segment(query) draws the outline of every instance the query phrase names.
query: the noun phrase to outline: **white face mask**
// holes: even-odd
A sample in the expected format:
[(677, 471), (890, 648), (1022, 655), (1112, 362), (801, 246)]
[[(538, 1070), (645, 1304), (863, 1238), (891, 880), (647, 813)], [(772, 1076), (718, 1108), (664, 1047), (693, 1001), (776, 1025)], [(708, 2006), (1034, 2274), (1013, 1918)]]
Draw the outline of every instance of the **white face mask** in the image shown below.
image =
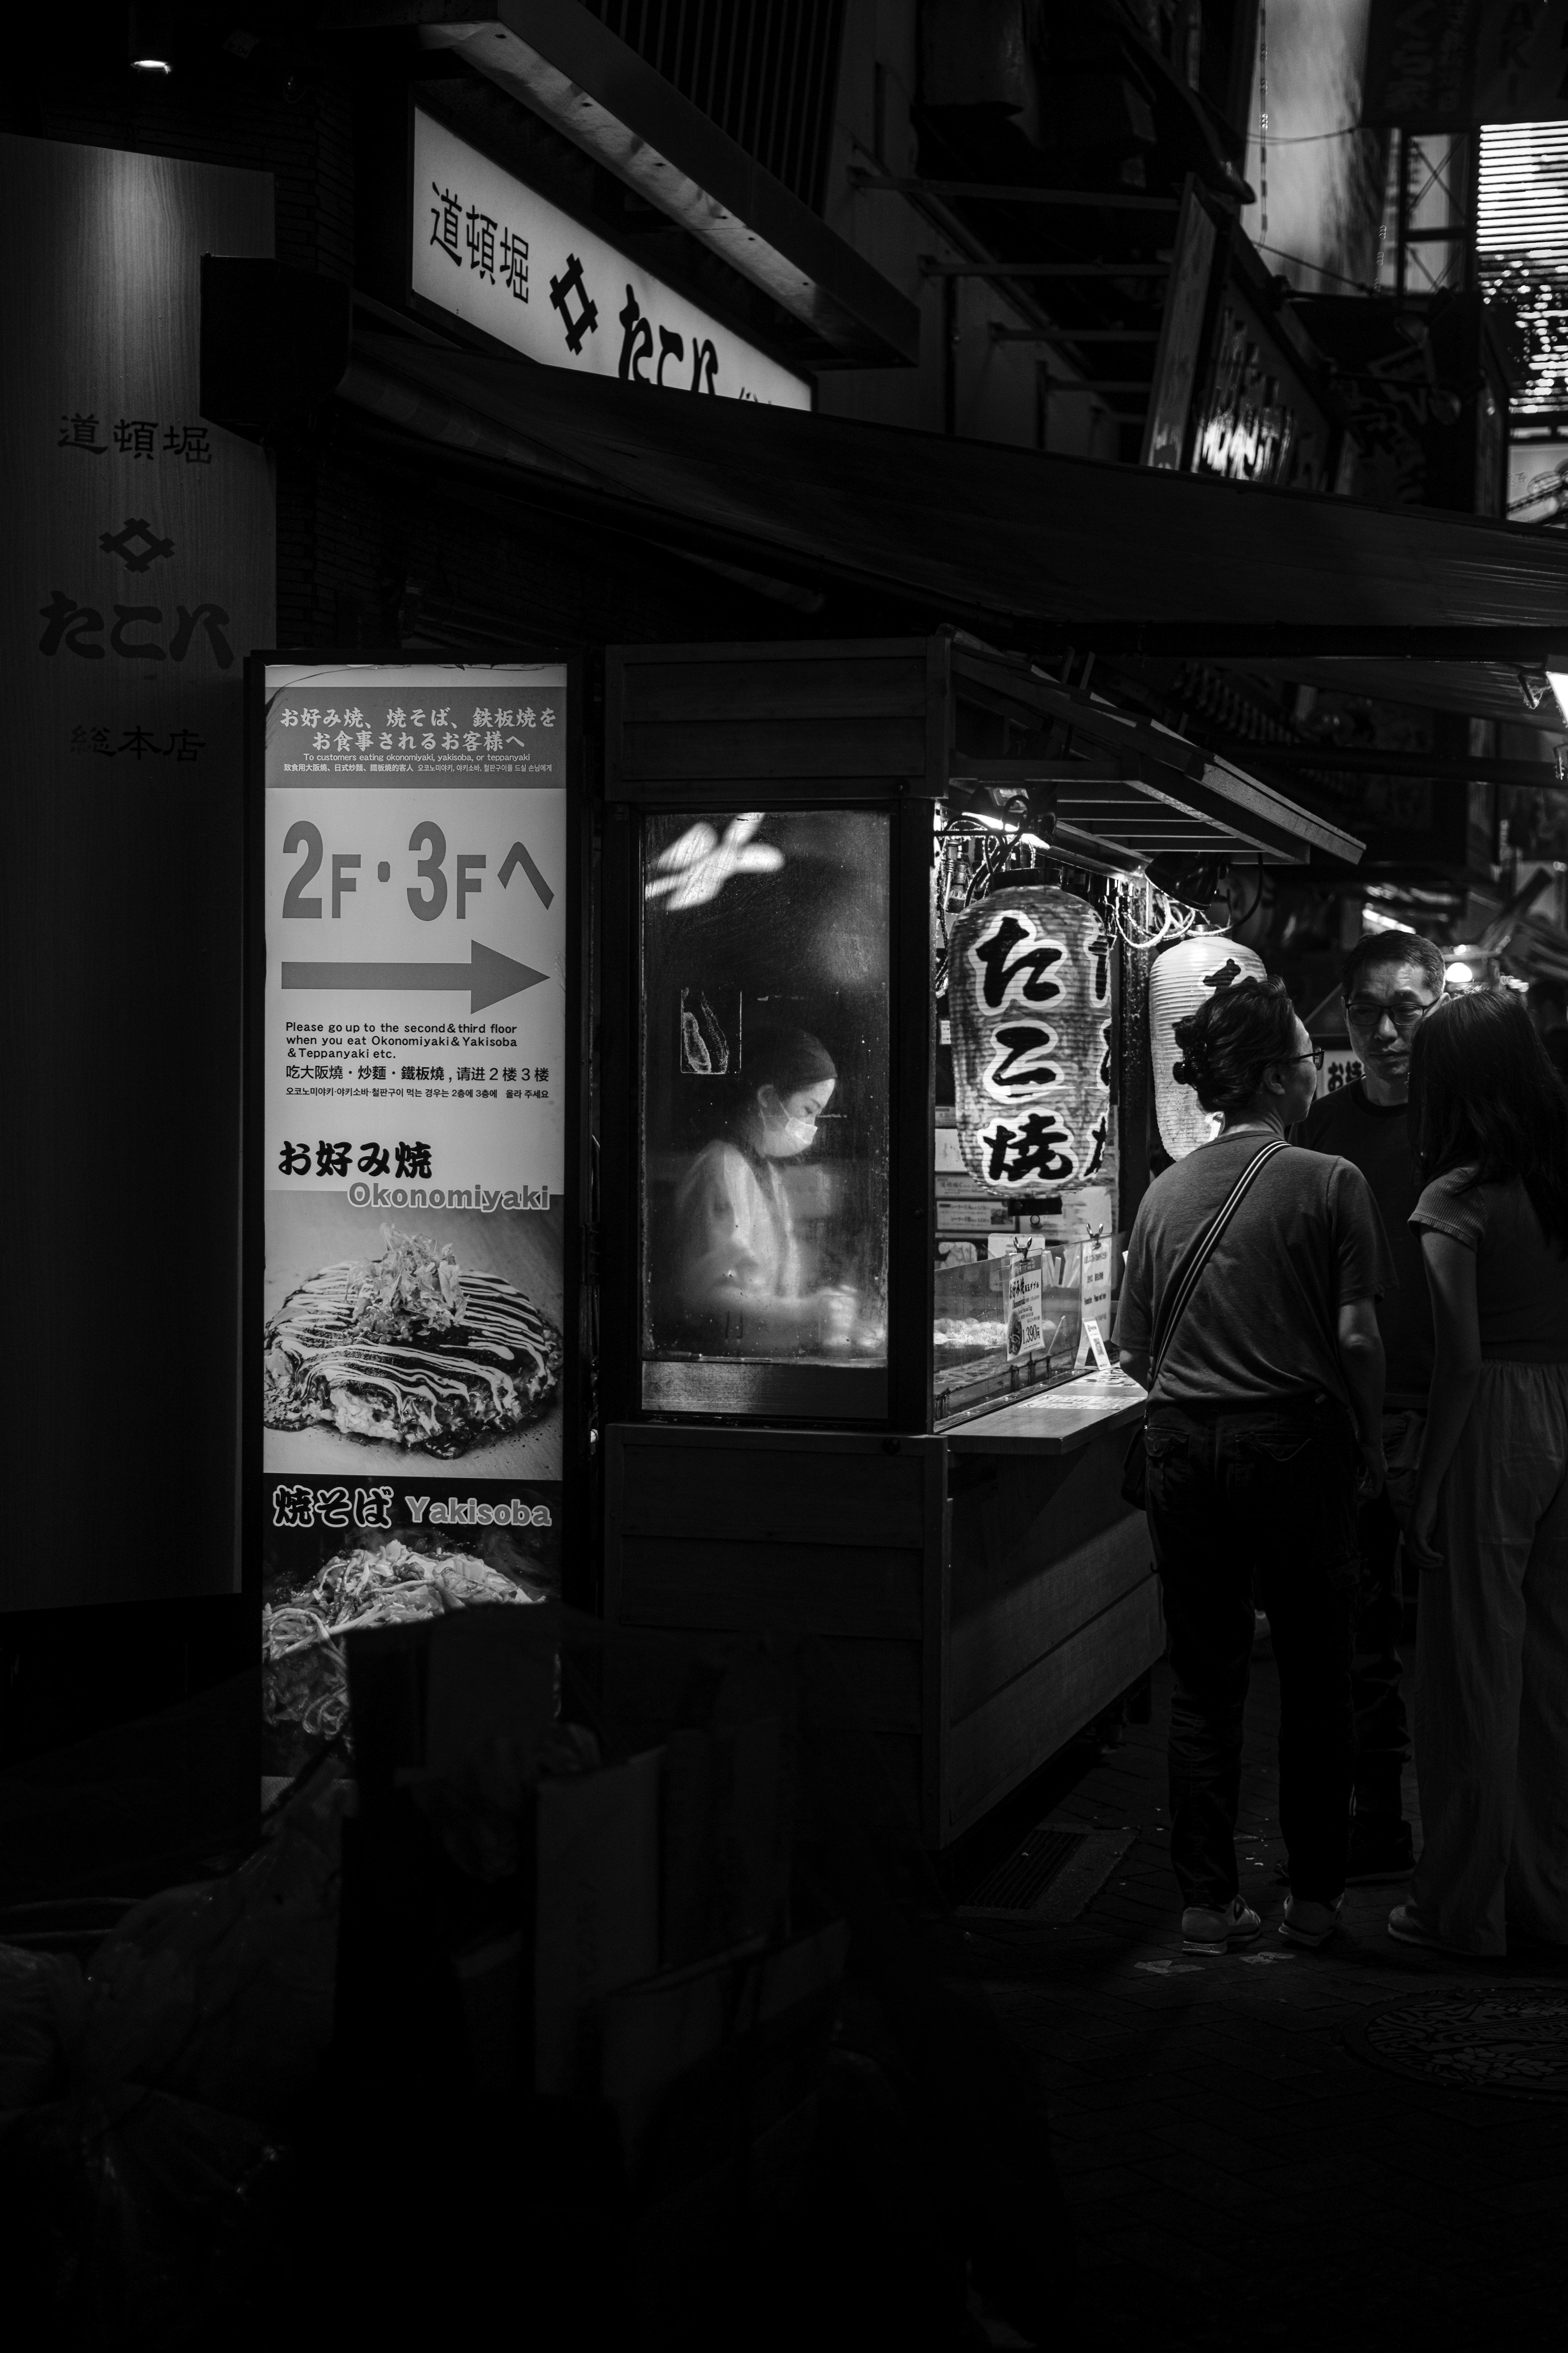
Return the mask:
[(816, 1139), (816, 1124), (815, 1120), (786, 1115), (783, 1119), (764, 1121), (760, 1145), (765, 1156), (782, 1158), (797, 1156), (808, 1149)]

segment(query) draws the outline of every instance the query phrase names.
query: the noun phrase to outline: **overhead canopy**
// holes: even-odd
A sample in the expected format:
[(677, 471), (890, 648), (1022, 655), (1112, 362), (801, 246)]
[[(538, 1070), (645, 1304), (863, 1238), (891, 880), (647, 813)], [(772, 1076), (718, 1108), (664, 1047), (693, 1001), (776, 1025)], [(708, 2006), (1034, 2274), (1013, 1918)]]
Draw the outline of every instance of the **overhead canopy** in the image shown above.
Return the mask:
[(1407, 703), (1561, 734), (1563, 722), (1553, 697), (1541, 692), (1543, 660), (1464, 660), (1350, 655), (1254, 658), (1219, 666), (1265, 676), (1277, 676), (1341, 694)]
[[(1187, 655), (1312, 676), (1319, 663), (1376, 665), (1377, 681), (1362, 689), (1394, 700), (1434, 701), (1431, 664), (1442, 662), (1441, 700), (1495, 714), (1516, 670), (1568, 669), (1568, 542), (1521, 528), (1433, 510), (1370, 508), (1344, 499), (1277, 491), (591, 379), (362, 332), (339, 395), (419, 436), (601, 496), (667, 537), (685, 530), (698, 545), (799, 583), (858, 583), (924, 601), (988, 638), (1032, 649)], [(1551, 702), (1537, 715), (1522, 681), (1510, 719), (1556, 726)], [(1455, 664), (1472, 665), (1471, 701)]]
[(952, 668), (960, 700), (976, 701), (1028, 730), (1060, 723), (1073, 755), (1058, 759), (975, 757), (957, 748), (949, 754), (948, 776), (960, 786), (1037, 787), (1050, 800), (1056, 845), (1069, 852), (1086, 845), (1127, 865), (1258, 856), (1274, 863), (1304, 863), (1313, 849), (1352, 864), (1360, 861), (1362, 841), (1182, 735), (1115, 707), (1100, 697), (1069, 690), (1040, 675), (1024, 657), (1003, 657), (960, 641), (952, 648)]

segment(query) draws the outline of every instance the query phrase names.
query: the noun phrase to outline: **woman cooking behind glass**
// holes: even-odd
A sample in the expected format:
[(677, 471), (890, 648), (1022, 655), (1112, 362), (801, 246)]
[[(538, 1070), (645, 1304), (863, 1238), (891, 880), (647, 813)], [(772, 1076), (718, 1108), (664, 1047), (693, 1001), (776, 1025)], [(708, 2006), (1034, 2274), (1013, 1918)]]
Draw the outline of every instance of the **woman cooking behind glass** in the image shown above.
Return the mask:
[(837, 1066), (819, 1039), (802, 1029), (781, 1029), (760, 1033), (745, 1049), (744, 1097), (727, 1134), (701, 1146), (681, 1181), (675, 1199), (672, 1226), (673, 1269), (667, 1293), (681, 1346), (752, 1357), (849, 1345), (858, 1302), (848, 1286), (813, 1287), (780, 1165), (809, 1152), (837, 1082)]

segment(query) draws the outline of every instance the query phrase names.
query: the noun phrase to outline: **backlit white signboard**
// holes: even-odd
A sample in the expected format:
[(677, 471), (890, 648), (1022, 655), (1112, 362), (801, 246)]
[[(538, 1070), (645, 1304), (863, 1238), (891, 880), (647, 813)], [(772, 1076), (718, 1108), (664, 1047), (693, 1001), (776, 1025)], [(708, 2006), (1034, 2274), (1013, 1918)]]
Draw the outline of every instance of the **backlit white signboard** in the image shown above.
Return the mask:
[(416, 295), (539, 363), (663, 387), (801, 409), (812, 406), (809, 383), (763, 353), (417, 108), (415, 113), (411, 283)]

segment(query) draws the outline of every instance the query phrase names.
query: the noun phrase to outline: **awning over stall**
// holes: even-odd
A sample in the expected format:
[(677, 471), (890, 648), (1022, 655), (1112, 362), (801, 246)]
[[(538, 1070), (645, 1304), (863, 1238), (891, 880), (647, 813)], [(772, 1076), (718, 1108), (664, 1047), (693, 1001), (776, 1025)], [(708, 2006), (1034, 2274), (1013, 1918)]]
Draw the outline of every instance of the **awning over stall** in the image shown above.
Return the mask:
[(1054, 845), (1069, 854), (1081, 848), (1134, 868), (1167, 860), (1197, 861), (1258, 857), (1272, 863), (1304, 863), (1313, 850), (1354, 864), (1362, 856), (1362, 841), (1177, 733), (1113, 706), (1102, 697), (1065, 688), (1034, 670), (1027, 658), (999, 655), (958, 639), (950, 659), (959, 702), (976, 702), (1026, 732), (1059, 731), (1071, 754), (1056, 758), (984, 758), (954, 748), (947, 765), (952, 783), (993, 790), (999, 786), (1036, 793), (1050, 807)]
[(1369, 508), (1341, 498), (1267, 490), (574, 376), (362, 331), (339, 396), (421, 437), (608, 500), (668, 538), (803, 585), (856, 584), (927, 602), (985, 637), (1041, 652), (1075, 649), (1237, 660), (1309, 677), (1323, 663), (1389, 699), (1442, 702), (1510, 719), (1555, 726), (1554, 709), (1537, 710), (1529, 672), (1568, 667), (1568, 542), (1515, 526), (1432, 510)]

